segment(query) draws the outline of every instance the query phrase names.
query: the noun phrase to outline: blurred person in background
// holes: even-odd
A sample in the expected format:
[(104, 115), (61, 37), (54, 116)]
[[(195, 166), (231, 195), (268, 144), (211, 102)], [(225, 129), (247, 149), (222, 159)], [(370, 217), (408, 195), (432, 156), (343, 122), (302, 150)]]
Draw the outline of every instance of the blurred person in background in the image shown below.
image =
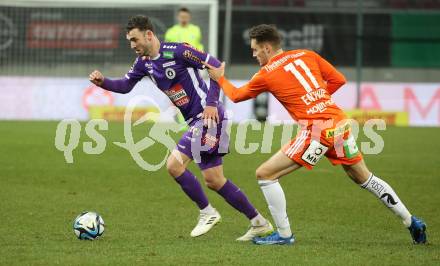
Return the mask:
[(202, 43), (202, 36), (200, 28), (197, 25), (191, 24), (191, 13), (189, 9), (185, 7), (183, 7), (178, 10), (177, 19), (178, 23), (167, 30), (165, 34), (165, 42), (170, 42), (187, 43), (193, 46), (197, 49), (203, 51), (204, 47)]

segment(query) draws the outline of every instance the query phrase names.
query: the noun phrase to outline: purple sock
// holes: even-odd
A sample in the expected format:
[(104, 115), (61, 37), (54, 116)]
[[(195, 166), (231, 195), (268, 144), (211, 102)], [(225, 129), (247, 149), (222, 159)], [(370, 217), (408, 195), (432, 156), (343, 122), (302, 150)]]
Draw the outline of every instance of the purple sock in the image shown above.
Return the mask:
[(236, 186), (229, 180), (228, 180), (221, 189), (216, 192), (221, 195), (229, 204), (242, 213), (246, 215), (248, 219), (252, 219), (258, 215), (257, 211), (248, 200), (245, 194)]
[(200, 184), (197, 179), (190, 171), (186, 170), (185, 171), (181, 176), (180, 176), (176, 178), (175, 179), (177, 183), (179, 183), (184, 192), (188, 195), (188, 197), (196, 203), (201, 210), (208, 206), (209, 202)]

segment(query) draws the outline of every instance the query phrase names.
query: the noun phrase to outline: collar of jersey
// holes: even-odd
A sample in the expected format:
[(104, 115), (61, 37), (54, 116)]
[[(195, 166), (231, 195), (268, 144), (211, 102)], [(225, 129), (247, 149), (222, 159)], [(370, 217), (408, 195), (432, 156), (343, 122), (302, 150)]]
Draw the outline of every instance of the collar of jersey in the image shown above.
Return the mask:
[(160, 43), (160, 47), (158, 55), (154, 58), (151, 58), (151, 60), (157, 60), (161, 57), (163, 48), (162, 45), (165, 43), (161, 42)]
[(151, 59), (151, 60), (155, 60), (159, 59), (161, 55), (161, 51), (159, 51), (158, 55), (156, 57), (152, 58)]
[(274, 61), (275, 61), (284, 56), (285, 52), (284, 50), (283, 52), (271, 58), (267, 64), (269, 64), (273, 62)]

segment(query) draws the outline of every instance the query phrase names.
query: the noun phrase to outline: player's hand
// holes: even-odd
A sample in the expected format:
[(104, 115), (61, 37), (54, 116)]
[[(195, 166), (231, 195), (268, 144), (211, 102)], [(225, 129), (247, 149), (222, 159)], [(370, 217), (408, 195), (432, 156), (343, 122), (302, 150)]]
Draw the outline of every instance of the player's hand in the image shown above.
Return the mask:
[(206, 106), (202, 114), (202, 117), (203, 121), (205, 127), (206, 125), (209, 129), (210, 128), (219, 123), (219, 117), (217, 107), (211, 106)]
[(207, 68), (207, 70), (211, 79), (217, 81), (223, 76), (224, 76), (225, 70), (225, 62), (222, 62), (220, 67), (217, 68), (207, 63), (203, 62), (203, 63)]
[(89, 80), (94, 84), (98, 86), (101, 86), (103, 84), (104, 78), (103, 74), (97, 70), (94, 70), (89, 76)]

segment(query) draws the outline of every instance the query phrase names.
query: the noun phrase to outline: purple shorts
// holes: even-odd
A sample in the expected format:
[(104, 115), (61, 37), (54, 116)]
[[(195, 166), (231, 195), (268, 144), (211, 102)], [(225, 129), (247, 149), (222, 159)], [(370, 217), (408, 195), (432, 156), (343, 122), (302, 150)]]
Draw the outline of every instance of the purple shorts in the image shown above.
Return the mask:
[(203, 170), (218, 166), (222, 164), (222, 157), (228, 153), (229, 153), (229, 134), (228, 130), (230, 121), (222, 115), (220, 115), (220, 123), (213, 128), (207, 129), (209, 128), (203, 126), (203, 120), (196, 120), (190, 127), (187, 132), (184, 133), (177, 145), (177, 150), (181, 152), (196, 162), (201, 170)]

